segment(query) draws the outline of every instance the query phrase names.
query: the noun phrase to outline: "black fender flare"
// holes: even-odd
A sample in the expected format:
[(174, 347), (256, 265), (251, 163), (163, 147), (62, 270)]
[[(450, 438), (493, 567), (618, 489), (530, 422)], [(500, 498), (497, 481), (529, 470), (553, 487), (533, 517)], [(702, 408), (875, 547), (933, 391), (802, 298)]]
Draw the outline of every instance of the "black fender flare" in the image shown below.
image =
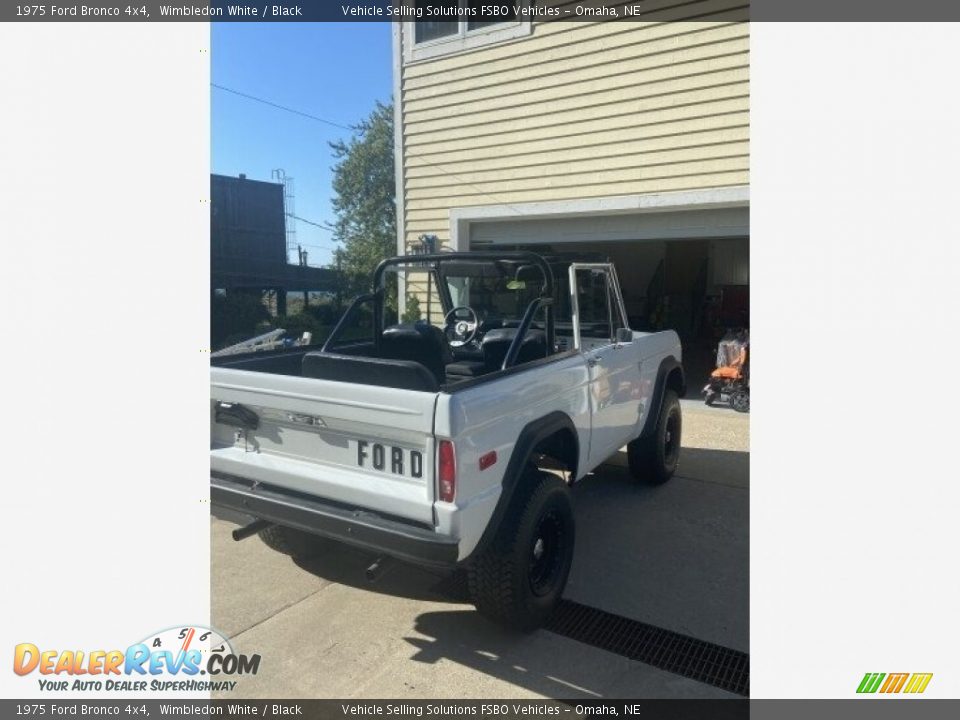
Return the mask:
[(648, 413), (638, 438), (646, 438), (654, 433), (662, 407), (665, 392), (668, 386), (668, 382), (672, 374), (678, 373), (679, 377), (678, 394), (682, 397), (686, 392), (686, 381), (682, 363), (670, 354), (662, 360), (659, 366)]
[(576, 475), (580, 457), (579, 440), (575, 425), (569, 416), (561, 411), (555, 411), (527, 424), (520, 432), (503, 477), (501, 493), (487, 526), (473, 551), (460, 562), (465, 563), (474, 555), (484, 550), (494, 539), (515, 495), (534, 449), (544, 440), (559, 431), (566, 430), (571, 432), (577, 444), (574, 450), (574, 466), (571, 474)]

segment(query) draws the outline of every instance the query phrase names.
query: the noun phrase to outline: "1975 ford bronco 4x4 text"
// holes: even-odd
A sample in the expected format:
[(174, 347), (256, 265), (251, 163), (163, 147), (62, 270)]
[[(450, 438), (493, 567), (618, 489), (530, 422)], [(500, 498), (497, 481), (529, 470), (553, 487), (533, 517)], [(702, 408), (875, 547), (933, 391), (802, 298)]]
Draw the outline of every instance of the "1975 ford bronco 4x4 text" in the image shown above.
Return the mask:
[[(542, 626), (561, 597), (574, 555), (574, 516), (568, 488), (626, 444), (630, 471), (638, 480), (663, 484), (676, 470), (681, 443), (680, 397), (685, 389), (679, 338), (674, 332), (641, 333), (629, 329), (615, 269), (610, 263), (553, 262), (528, 252), (468, 252), (395, 257), (382, 262), (374, 274), (373, 292), (355, 299), (321, 348), (303, 347), (211, 359), (211, 503), (258, 519), (238, 536), (258, 531), (269, 545), (295, 555), (314, 552), (329, 538), (420, 565), (465, 568), (472, 601), (482, 613), (522, 630)], [(416, 292), (415, 283), (436, 297), (426, 322), (385, 324), (387, 288), (399, 280), (405, 293)]]

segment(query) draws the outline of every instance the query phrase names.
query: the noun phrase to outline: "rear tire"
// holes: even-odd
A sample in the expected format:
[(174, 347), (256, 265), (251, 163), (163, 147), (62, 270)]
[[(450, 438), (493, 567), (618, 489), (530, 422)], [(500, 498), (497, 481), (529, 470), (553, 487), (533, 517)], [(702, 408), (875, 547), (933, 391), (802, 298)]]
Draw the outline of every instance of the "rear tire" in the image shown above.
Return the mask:
[(672, 390), (666, 390), (655, 430), (650, 437), (635, 439), (627, 445), (630, 474), (636, 479), (654, 485), (663, 484), (673, 476), (678, 466), (682, 435), (682, 416), (678, 395)]
[(467, 577), (471, 599), (480, 613), (501, 624), (523, 631), (531, 631), (545, 624), (561, 599), (572, 562), (575, 534), (574, 517), (569, 491), (565, 483), (555, 476), (538, 470), (530, 470), (522, 477), (510, 507), (490, 545), (469, 563)]
[(267, 546), (276, 551), (294, 558), (308, 558), (317, 556), (327, 549), (332, 540), (284, 526), (273, 525), (260, 531), (258, 535)]

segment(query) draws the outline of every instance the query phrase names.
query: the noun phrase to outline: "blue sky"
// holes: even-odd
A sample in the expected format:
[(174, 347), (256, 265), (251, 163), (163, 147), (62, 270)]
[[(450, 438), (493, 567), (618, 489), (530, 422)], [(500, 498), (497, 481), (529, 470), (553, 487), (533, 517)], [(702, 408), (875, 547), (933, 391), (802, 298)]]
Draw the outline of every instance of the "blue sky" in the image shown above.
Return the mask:
[[(390, 102), (392, 89), (391, 22), (367, 22), (359, 23), (211, 23), (211, 82), (347, 126), (354, 124), (369, 114), (376, 101)], [(246, 174), (250, 179), (270, 180), (273, 168), (283, 168), (295, 181), (295, 207), (297, 216), (321, 223), (332, 223), (331, 190), (333, 157), (327, 142), (349, 137), (349, 132), (211, 87), (212, 172), (229, 175)], [(329, 232), (298, 221), (297, 240), (308, 250), (310, 265), (328, 264), (335, 246)]]

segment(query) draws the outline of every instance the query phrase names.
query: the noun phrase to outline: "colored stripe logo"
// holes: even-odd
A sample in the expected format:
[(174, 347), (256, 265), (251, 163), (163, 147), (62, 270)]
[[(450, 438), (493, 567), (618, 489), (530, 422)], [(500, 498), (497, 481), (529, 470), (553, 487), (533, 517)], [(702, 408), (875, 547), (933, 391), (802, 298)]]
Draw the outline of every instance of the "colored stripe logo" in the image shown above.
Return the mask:
[(876, 693), (887, 694), (903, 693), (908, 694), (919, 694), (924, 692), (933, 676), (933, 673), (866, 673), (855, 691), (859, 694), (872, 694)]

